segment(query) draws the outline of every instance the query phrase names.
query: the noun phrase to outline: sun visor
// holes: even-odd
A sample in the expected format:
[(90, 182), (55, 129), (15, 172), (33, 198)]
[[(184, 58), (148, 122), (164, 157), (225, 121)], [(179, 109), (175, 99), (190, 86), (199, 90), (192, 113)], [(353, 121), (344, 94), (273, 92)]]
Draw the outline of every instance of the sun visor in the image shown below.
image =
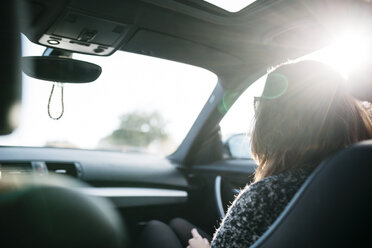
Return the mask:
[(193, 65), (207, 69), (213, 72), (220, 72), (219, 76), (228, 74), (233, 72), (232, 76), (236, 76), (235, 71), (242, 70), (243, 61), (236, 57), (201, 44), (159, 33), (141, 29), (140, 28), (128, 43), (120, 49), (131, 52), (156, 57)]

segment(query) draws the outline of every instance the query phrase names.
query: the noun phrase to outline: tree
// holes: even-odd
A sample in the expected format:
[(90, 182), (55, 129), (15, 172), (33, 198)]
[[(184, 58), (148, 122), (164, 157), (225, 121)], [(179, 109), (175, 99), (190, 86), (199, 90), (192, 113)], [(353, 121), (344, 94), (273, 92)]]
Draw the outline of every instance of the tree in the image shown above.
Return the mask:
[(120, 118), (120, 122), (119, 127), (115, 130), (108, 136), (103, 139), (100, 143), (106, 144), (110, 146), (121, 147), (138, 147), (145, 148), (155, 141), (161, 142), (168, 139), (168, 135), (165, 128), (166, 126), (166, 122), (162, 116), (157, 111), (151, 112), (144, 112), (134, 111), (129, 113), (123, 114)]

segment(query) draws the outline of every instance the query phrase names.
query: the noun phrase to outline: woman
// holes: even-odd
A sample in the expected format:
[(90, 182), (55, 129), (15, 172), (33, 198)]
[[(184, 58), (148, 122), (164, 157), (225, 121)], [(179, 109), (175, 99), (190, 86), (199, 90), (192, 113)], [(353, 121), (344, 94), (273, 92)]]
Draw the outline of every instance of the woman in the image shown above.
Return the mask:
[(343, 148), (360, 141), (372, 138), (372, 125), (367, 108), (348, 93), (345, 87), (345, 81), (338, 72), (330, 67), (319, 62), (310, 61), (282, 65), (269, 74), (261, 97), (255, 99), (255, 123), (252, 133), (252, 152), (258, 165), (253, 183), (242, 190), (230, 207), (220, 226), (215, 233), (211, 244), (194, 229), (191, 231), (193, 238), (188, 241), (190, 248), (213, 247), (249, 247), (264, 233), (280, 214), (296, 192), (312, 171), (322, 160)]

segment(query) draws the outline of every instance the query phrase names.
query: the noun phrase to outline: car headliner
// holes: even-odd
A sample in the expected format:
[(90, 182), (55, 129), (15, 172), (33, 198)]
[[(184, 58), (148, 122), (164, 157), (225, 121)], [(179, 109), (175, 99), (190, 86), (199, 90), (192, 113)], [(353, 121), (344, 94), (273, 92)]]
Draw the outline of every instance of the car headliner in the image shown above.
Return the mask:
[(201, 1), (145, 0), (141, 1), (95, 0), (50, 1), (46, 0), (27, 1), (27, 9), (32, 11), (22, 15), (23, 23), (23, 31), (30, 40), (36, 43), (42, 34), (55, 22), (66, 6), (83, 12), (96, 17), (129, 25), (130, 29), (121, 46), (120, 50), (143, 54), (186, 63), (203, 67), (212, 71), (221, 78), (225, 78), (224, 85), (228, 87), (241, 83), (241, 77), (236, 75), (246, 76), (291, 58), (295, 58), (320, 48), (326, 44), (326, 32), (328, 27), (321, 21), (328, 12), (325, 4), (320, 1), (294, 1), (288, 0), (276, 1), (270, 0), (258, 1), (245, 9), (235, 14), (228, 13)]

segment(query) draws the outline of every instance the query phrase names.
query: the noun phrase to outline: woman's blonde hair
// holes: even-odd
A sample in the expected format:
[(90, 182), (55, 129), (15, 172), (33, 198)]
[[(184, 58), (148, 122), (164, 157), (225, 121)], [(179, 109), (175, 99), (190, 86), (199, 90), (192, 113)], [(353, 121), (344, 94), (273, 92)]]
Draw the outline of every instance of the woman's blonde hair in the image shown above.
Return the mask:
[(304, 61), (295, 63), (282, 65), (268, 75), (263, 93), (257, 106), (255, 117), (255, 123), (252, 134), (252, 153), (258, 165), (255, 175), (255, 182), (263, 178), (296, 168), (309, 166), (314, 168), (326, 157), (335, 152), (356, 142), (372, 138), (372, 124), (367, 111), (362, 104), (350, 95), (345, 87), (345, 80), (336, 70), (324, 64), (314, 61)]

